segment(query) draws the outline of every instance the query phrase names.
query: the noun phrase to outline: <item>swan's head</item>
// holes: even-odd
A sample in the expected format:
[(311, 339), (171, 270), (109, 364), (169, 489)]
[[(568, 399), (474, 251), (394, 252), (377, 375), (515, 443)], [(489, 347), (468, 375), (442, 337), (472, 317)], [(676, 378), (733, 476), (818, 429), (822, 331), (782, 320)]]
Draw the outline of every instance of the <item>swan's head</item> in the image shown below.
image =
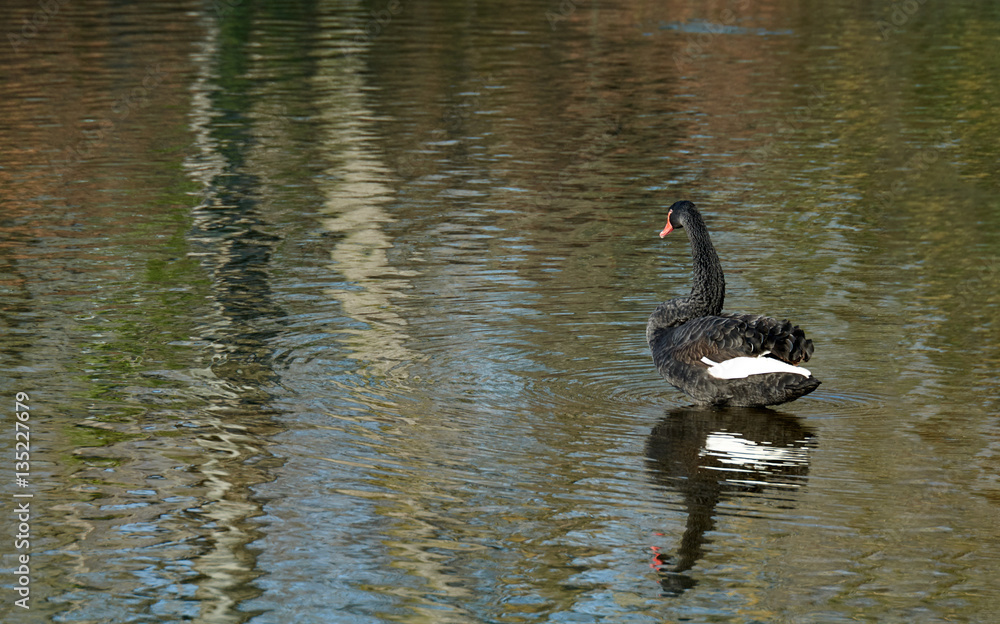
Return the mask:
[(686, 220), (689, 214), (693, 213), (697, 214), (697, 210), (694, 204), (689, 201), (678, 201), (672, 205), (668, 211), (667, 222), (665, 226), (659, 235), (662, 238), (675, 229), (683, 229)]

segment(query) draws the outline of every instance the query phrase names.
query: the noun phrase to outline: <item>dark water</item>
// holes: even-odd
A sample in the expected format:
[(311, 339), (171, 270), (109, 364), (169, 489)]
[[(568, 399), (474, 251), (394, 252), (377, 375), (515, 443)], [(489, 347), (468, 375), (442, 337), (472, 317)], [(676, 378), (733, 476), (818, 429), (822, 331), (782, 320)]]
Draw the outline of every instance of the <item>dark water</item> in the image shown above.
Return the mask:
[[(4, 8), (0, 56), (0, 308), (3, 400), (0, 618), (5, 622), (943, 622), (990, 622), (1000, 608), (1000, 381), (1000, 200), (998, 196), (1000, 9), (979, 2), (471, 3), (394, 0), (361, 4), (236, 1), (115, 4), (70, 0)], [(657, 303), (689, 289), (689, 251), (683, 238), (658, 240), (667, 205), (683, 197), (701, 205), (728, 274), (727, 309), (792, 318), (818, 345), (810, 368), (824, 383), (814, 395), (772, 411), (695, 409), (657, 377), (644, 343), (645, 318)], [(15, 398), (28, 394), (31, 469), (24, 485), (15, 481)], [(19, 555), (30, 555), (29, 611), (19, 607)], [(30, 502), (30, 546), (18, 547), (17, 505)]]

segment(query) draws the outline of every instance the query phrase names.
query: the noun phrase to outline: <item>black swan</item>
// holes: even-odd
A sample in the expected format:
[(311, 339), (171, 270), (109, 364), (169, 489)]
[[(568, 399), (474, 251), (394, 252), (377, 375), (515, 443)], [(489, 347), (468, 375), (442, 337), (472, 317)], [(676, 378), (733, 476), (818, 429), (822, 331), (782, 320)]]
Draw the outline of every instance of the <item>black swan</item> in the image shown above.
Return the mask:
[(668, 211), (666, 227), (660, 232), (661, 239), (675, 229), (686, 229), (692, 249), (694, 283), (690, 295), (661, 303), (651, 315), (647, 324), (646, 335), (655, 365), (663, 378), (701, 404), (744, 406), (774, 405), (794, 400), (815, 390), (822, 383), (798, 363), (809, 360), (814, 348), (801, 329), (788, 321), (753, 315), (722, 314), (725, 284), (722, 268), (702, 217), (692, 202), (680, 201), (673, 204)]

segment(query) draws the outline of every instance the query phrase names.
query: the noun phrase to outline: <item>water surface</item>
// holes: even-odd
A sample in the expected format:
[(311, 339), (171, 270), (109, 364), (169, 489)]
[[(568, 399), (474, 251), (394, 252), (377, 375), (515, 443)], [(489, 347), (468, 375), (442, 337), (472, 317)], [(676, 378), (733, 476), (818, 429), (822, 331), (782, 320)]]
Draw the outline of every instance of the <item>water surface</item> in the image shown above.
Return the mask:
[[(505, 3), (162, 2), (123, 6), (68, 2), (41, 22), (38, 3), (20, 2), (5, 13), (13, 38), (1, 52), (0, 242), (3, 396), (30, 395), (31, 467), (28, 488), (6, 480), (4, 509), (31, 492), (31, 610), (16, 607), (16, 524), (1, 521), (4, 622), (848, 622), (985, 622), (998, 610), (1000, 405), (1000, 203), (997, 199), (997, 58), (1000, 14), (980, 2), (926, 3), (898, 16), (899, 3)], [(644, 342), (645, 319), (658, 302), (689, 290), (689, 250), (683, 236), (658, 239), (667, 206), (680, 198), (701, 205), (727, 273), (727, 309), (791, 318), (817, 343), (811, 369), (824, 383), (813, 395), (773, 410), (699, 410), (657, 377)], [(13, 415), (3, 448), (14, 451)]]

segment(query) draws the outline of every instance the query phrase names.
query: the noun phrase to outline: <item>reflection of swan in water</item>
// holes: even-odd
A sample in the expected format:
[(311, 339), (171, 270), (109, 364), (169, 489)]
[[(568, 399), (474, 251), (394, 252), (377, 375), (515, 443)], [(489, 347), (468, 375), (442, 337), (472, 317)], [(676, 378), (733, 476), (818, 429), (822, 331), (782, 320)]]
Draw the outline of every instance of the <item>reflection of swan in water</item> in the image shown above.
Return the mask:
[(715, 508), (721, 500), (751, 494), (764, 495), (771, 499), (790, 500), (775, 491), (790, 492), (803, 485), (808, 471), (809, 449), (815, 445), (812, 433), (795, 417), (760, 408), (728, 408), (718, 409), (691, 407), (671, 411), (653, 429), (647, 441), (647, 466), (653, 482), (681, 494), (688, 515), (684, 532), (675, 557), (657, 551), (652, 565), (658, 570), (661, 585), (667, 594), (678, 595), (698, 582), (686, 574), (705, 553), (706, 533), (714, 529)]

